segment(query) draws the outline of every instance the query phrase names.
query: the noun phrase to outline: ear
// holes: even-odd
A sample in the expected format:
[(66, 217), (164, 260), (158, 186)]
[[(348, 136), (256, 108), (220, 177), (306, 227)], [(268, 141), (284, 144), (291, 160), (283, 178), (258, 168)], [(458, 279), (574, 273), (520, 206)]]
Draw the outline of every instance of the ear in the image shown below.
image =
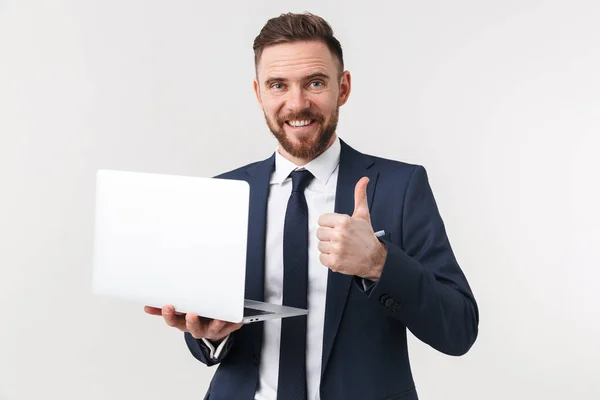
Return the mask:
[(253, 85), (255, 94), (258, 102), (260, 107), (262, 111), (263, 110), (263, 106), (260, 94), (260, 89), (259, 84), (256, 78), (253, 81)]
[(344, 105), (347, 101), (351, 91), (351, 76), (349, 71), (344, 71), (340, 80), (339, 99), (338, 106)]

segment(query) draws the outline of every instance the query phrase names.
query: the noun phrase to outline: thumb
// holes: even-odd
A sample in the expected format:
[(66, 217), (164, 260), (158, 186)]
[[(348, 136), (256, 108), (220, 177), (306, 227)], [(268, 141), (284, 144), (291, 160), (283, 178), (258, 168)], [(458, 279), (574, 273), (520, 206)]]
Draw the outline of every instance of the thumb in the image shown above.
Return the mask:
[(369, 177), (362, 177), (357, 183), (355, 187), (355, 208), (352, 217), (354, 217), (369, 221), (370, 221), (370, 215), (367, 200), (367, 186), (369, 182)]

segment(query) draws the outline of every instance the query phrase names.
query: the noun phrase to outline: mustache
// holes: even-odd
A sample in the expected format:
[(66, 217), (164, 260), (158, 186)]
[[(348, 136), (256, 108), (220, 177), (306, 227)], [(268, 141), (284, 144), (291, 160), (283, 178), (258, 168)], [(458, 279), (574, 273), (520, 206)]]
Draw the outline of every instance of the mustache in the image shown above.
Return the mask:
[(323, 122), (324, 118), (321, 114), (317, 114), (310, 109), (304, 109), (296, 113), (289, 113), (284, 116), (277, 116), (277, 120), (280, 126), (287, 121), (292, 120), (312, 120), (316, 122)]

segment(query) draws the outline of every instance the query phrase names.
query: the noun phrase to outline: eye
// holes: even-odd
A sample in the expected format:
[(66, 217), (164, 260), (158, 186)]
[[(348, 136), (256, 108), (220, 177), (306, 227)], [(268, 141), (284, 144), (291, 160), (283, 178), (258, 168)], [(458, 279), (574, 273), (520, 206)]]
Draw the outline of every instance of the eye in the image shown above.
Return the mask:
[(271, 88), (272, 89), (278, 90), (283, 88), (283, 84), (279, 83), (274, 83), (270, 86)]
[(316, 88), (320, 88), (324, 86), (323, 82), (319, 81), (314, 81), (310, 83), (311, 87)]

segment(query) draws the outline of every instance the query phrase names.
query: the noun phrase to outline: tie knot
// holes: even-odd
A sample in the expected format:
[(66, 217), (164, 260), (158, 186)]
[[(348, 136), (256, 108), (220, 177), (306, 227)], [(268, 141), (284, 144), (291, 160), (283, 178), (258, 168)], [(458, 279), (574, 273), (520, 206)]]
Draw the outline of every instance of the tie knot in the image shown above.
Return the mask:
[(291, 174), (293, 187), (292, 188), (292, 192), (303, 192), (306, 187), (309, 183), (314, 177), (308, 170), (300, 170), (298, 171), (293, 171)]

